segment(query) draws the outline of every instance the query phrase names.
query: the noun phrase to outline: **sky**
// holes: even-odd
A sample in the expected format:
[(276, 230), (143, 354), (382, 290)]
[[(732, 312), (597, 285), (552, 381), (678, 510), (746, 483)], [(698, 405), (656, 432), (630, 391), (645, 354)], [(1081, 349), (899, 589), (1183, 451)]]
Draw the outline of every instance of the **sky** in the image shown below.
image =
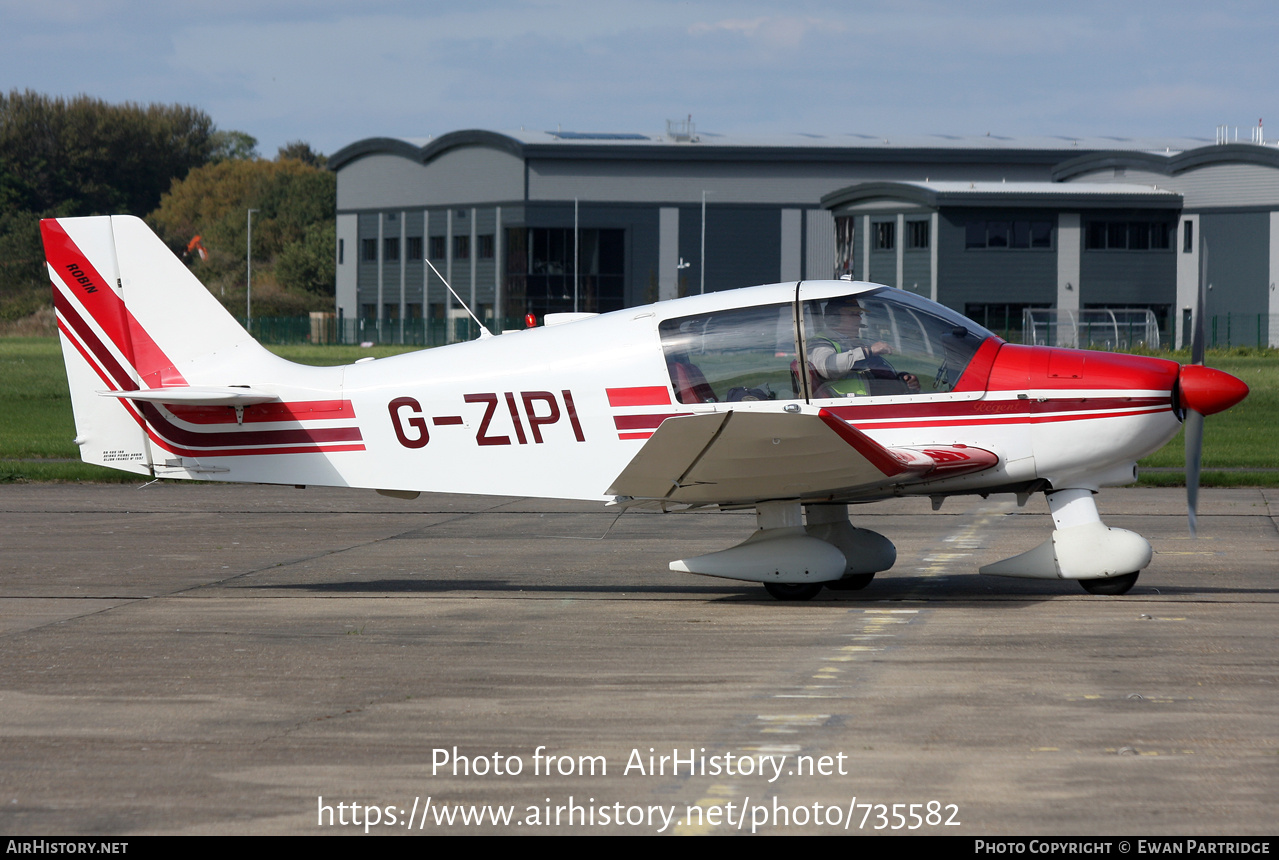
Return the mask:
[(0, 0), (0, 87), (68, 97), (85, 94), (111, 102), (180, 103), (204, 109), (219, 128), (249, 132), (267, 157), (288, 141), (303, 140), (325, 154), (368, 136), (423, 138), (461, 129), (663, 133), (666, 120), (691, 116), (699, 132), (744, 136), (786, 133), (899, 135), (928, 134), (1038, 136), (1213, 137), (1218, 125), (1238, 126), (1243, 140), (1260, 119), (1271, 118), (1267, 139), (1279, 138), (1279, 88), (1276, 84), (1279, 7), (1267, 2), (1145, 2), (1074, 0), (1070, 3), (813, 0), (717, 2), (528, 0), (468, 0), (450, 3), (391, 0), (220, 0), (216, 3), (138, 0)]

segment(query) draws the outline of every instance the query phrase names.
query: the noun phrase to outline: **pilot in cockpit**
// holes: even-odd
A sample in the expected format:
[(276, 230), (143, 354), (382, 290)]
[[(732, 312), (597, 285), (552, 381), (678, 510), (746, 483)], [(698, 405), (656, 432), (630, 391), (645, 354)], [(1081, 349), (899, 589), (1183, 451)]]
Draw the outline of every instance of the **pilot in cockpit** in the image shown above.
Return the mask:
[(868, 343), (861, 333), (864, 323), (865, 311), (855, 296), (844, 296), (826, 301), (822, 330), (808, 338), (807, 349), (808, 359), (819, 381), (814, 397), (845, 397), (915, 393), (920, 391), (919, 379), (911, 373), (898, 373), (884, 357), (893, 353), (891, 345), (883, 341)]

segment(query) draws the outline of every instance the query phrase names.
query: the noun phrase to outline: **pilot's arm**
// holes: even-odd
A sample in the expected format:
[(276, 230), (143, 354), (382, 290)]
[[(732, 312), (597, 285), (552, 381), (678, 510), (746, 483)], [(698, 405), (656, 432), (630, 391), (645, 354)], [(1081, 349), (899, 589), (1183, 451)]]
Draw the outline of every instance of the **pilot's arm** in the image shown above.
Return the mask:
[(879, 342), (870, 346), (855, 346), (840, 352), (830, 340), (823, 338), (814, 342), (808, 351), (809, 359), (817, 373), (826, 379), (840, 379), (854, 371), (865, 370), (867, 366), (866, 362), (873, 355), (892, 352), (886, 343)]
[(827, 340), (822, 340), (808, 349), (808, 361), (812, 362), (813, 369), (824, 379), (842, 379), (855, 370), (865, 370), (867, 358), (871, 356), (871, 349), (867, 347), (855, 347), (836, 353), (834, 345)]
[[(857, 346), (844, 350), (838, 350), (832, 341), (824, 337), (814, 341), (808, 352), (809, 360), (816, 373), (824, 379), (832, 382), (846, 378), (857, 372), (870, 370), (872, 357), (891, 354), (892, 348), (884, 342), (877, 342), (869, 346)], [(920, 389), (919, 381), (914, 374), (902, 373), (896, 375), (905, 387), (904, 393), (918, 393)], [(878, 358), (878, 365), (891, 372), (892, 368), (885, 359)]]

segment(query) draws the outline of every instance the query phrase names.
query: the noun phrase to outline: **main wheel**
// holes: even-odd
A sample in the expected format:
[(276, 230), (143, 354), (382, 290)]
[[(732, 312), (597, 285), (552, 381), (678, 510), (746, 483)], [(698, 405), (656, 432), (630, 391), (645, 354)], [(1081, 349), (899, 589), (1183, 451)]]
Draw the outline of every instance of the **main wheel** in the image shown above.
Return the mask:
[(1115, 596), (1126, 594), (1135, 584), (1139, 575), (1139, 571), (1107, 578), (1083, 580), (1079, 581), (1084, 590), (1091, 594)]
[(849, 575), (844, 577), (839, 580), (825, 583), (825, 586), (835, 591), (852, 591), (864, 589), (873, 581), (875, 574), (871, 573)]
[(775, 599), (789, 601), (803, 601), (812, 599), (822, 590), (823, 583), (771, 583), (764, 583), (765, 590)]

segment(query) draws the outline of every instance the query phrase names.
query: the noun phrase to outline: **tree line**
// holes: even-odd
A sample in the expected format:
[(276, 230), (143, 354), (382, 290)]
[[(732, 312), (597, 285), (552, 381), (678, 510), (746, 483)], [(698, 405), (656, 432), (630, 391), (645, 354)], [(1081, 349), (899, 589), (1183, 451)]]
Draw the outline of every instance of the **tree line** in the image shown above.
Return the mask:
[(246, 210), (253, 209), (254, 315), (291, 315), (315, 309), (331, 310), (334, 273), (335, 176), (325, 168), (325, 159), (301, 141), (281, 147), (274, 161), (260, 158), (255, 139), (243, 132), (218, 129), (206, 112), (184, 105), (111, 104), (84, 95), (69, 100), (16, 89), (0, 96), (0, 319), (18, 319), (52, 304), (38, 228), (40, 218), (129, 213), (143, 218), (233, 312), (244, 313)]

